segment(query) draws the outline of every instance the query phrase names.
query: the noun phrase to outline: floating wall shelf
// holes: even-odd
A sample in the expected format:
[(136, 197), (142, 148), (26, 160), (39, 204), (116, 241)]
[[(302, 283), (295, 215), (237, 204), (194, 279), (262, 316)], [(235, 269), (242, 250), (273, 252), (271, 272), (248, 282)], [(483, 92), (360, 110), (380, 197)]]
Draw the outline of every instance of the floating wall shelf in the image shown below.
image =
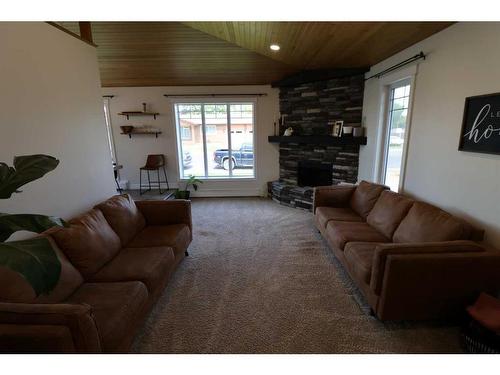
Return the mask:
[(310, 144), (335, 145), (347, 145), (351, 144), (356, 145), (367, 145), (367, 137), (356, 137), (350, 136), (336, 137), (325, 135), (323, 136), (269, 136), (267, 140), (271, 143), (287, 143)]
[(140, 116), (153, 116), (153, 117), (156, 121), (156, 116), (160, 114), (156, 112), (150, 112), (132, 111), (125, 111), (123, 112), (117, 113), (119, 114), (117, 115), (126, 116), (127, 120), (129, 120), (129, 117)]
[(154, 134), (157, 139), (158, 137), (158, 135), (163, 133), (160, 131), (155, 132), (149, 131), (134, 131), (129, 133), (124, 133), (122, 132), (121, 134), (130, 136), (128, 137), (131, 138), (132, 138), (132, 135), (142, 134), (149, 135)]

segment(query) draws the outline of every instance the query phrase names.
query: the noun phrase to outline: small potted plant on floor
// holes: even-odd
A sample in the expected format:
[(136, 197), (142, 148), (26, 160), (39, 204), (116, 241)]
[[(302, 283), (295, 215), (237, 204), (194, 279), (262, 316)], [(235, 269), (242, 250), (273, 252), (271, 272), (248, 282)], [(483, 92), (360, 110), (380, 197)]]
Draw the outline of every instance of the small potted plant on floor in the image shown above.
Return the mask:
[(184, 199), (189, 200), (190, 196), (189, 186), (190, 187), (191, 185), (196, 192), (198, 189), (198, 185), (199, 183), (203, 183), (202, 181), (196, 178), (196, 176), (190, 175), (188, 179), (186, 180), (185, 181), (185, 186), (183, 190), (179, 189), (178, 188), (175, 192), (175, 198), (178, 199)]

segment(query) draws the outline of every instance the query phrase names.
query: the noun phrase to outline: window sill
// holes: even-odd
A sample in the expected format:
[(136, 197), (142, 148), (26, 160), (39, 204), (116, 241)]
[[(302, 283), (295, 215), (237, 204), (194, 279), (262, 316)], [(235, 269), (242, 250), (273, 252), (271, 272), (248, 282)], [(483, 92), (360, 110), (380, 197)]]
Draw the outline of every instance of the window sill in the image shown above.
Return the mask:
[[(255, 176), (248, 177), (244, 176), (239, 176), (237, 177), (195, 177), (199, 180), (204, 181), (222, 181), (226, 182), (233, 181), (242, 181), (240, 180), (247, 181), (255, 181), (257, 180)], [(188, 180), (190, 178), (182, 178), (182, 177), (178, 180), (183, 182)]]

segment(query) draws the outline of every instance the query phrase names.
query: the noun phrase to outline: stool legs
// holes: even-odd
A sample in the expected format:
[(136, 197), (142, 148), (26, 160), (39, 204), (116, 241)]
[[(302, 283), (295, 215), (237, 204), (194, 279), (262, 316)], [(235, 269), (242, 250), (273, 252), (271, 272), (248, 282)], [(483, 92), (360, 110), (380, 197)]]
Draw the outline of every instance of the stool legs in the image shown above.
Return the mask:
[(165, 166), (163, 166), (163, 170), (166, 184), (167, 184), (167, 190), (169, 190), (169, 185), (166, 171)]
[(142, 169), (140, 169), (140, 195), (141, 195), (143, 194), (142, 189)]
[(158, 186), (159, 194), (163, 194), (162, 190), (161, 189), (160, 173), (160, 169), (158, 167), (157, 172), (158, 182)]
[[(143, 194), (152, 190), (150, 172), (150, 170), (144, 170), (147, 172), (148, 184), (148, 190), (142, 190), (143, 185), (142, 182), (142, 173), (144, 169), (140, 169), (140, 195), (144, 195)], [(166, 191), (161, 189), (161, 185), (162, 181), (160, 179), (160, 168), (156, 168), (158, 180), (157, 181), (153, 181), (153, 183), (158, 183), (158, 186), (159, 194), (162, 194)], [(169, 184), (165, 167), (163, 167), (163, 172), (165, 179), (165, 181), (164, 181), (167, 185), (167, 190), (169, 190)]]

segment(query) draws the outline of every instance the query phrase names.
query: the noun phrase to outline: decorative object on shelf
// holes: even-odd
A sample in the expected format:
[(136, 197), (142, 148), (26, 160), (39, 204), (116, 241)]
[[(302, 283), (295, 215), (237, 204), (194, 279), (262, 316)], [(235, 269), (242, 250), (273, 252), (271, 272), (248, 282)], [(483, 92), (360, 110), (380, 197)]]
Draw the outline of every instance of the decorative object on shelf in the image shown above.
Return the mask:
[(343, 122), (342, 120), (338, 120), (334, 122), (334, 123), (332, 131), (332, 136), (335, 137), (341, 137), (342, 134)]
[(353, 128), (353, 136), (356, 137), (363, 137), (364, 135), (364, 128), (360, 126)]
[(353, 127), (351, 126), (343, 126), (342, 129), (342, 134), (346, 136), (352, 136), (353, 131)]
[(278, 134), (281, 134), (283, 129), (285, 128), (285, 121), (286, 115), (282, 115), (280, 112), (280, 116), (278, 122)]
[(200, 184), (204, 182), (196, 178), (196, 176), (190, 175), (188, 179), (185, 181), (185, 185), (184, 190), (177, 189), (175, 192), (175, 198), (178, 199), (184, 199), (189, 200), (190, 198), (190, 193), (189, 188), (191, 185), (196, 192), (198, 189), (198, 184)]
[(465, 98), (465, 102), (463, 120), (458, 150), (471, 152), (493, 154), (500, 154), (500, 93), (484, 95)]
[[(32, 287), (36, 295), (47, 294), (55, 288), (59, 279), (61, 271), (61, 264), (48, 238), (40, 237), (25, 240), (4, 242), (14, 233), (23, 230), (37, 233), (41, 233), (55, 226), (63, 226), (67, 225), (62, 219), (50, 216), (34, 214), (12, 214), (0, 213), (0, 265), (22, 275)], [(60, 161), (55, 158), (47, 155), (28, 155), (14, 157), (13, 167), (9, 167), (7, 164), (0, 162), (0, 199), (8, 199), (15, 193), (22, 193), (18, 189), (24, 185), (40, 178), (57, 167)]]
[(122, 129), (122, 134), (128, 134), (132, 132), (133, 132), (134, 128), (134, 126), (120, 126), (121, 131)]
[(143, 109), (142, 107), (142, 111), (123, 111), (117, 114), (122, 116), (126, 116), (127, 120), (134, 116), (152, 116), (156, 121), (156, 116), (160, 114), (157, 112), (148, 112), (147, 109), (147, 105), (146, 103), (142, 103)]
[(292, 127), (289, 127), (285, 130), (284, 135), (285, 136), (292, 136), (292, 135), (294, 131)]

